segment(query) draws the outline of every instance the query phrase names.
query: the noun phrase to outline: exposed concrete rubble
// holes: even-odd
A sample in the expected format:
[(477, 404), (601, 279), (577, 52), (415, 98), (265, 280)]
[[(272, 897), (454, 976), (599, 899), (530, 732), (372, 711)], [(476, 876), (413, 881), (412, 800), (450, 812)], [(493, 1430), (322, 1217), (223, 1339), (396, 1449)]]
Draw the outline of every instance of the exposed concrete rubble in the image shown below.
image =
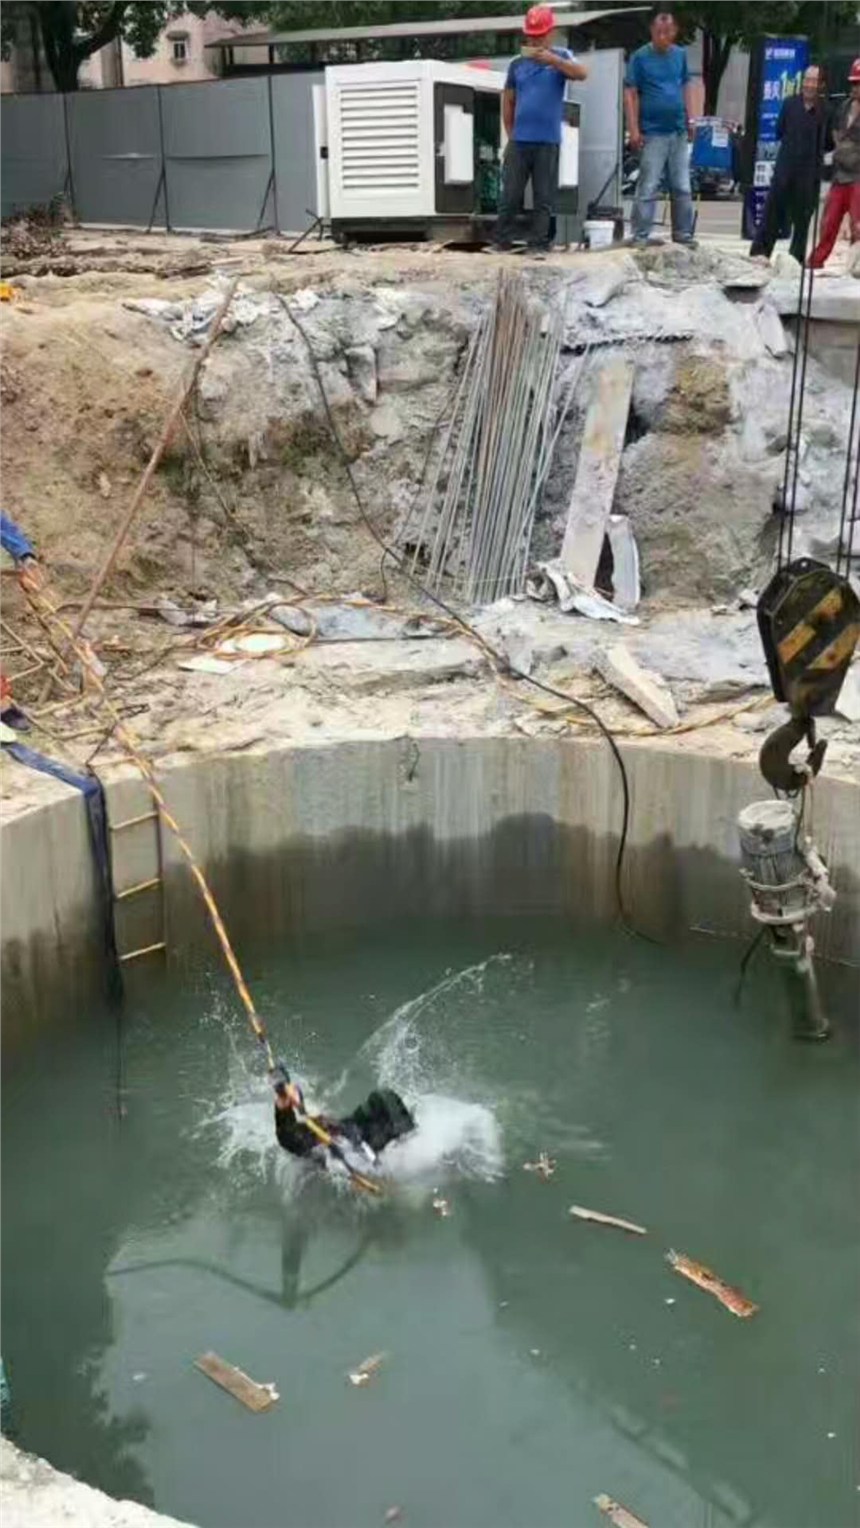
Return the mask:
[[(266, 252), (227, 256), (224, 275), (242, 262), (243, 278), (229, 328), (207, 365), (186, 433), (175, 438), (108, 595), (140, 609), (94, 611), (89, 628), (127, 707), (145, 706), (134, 722), (156, 758), (178, 750), (260, 746), (267, 737), (458, 729), (539, 730), (564, 725), (494, 679), (485, 652), (446, 626), (382, 554), (361, 518), (323, 413), (308, 353), (283, 304), (288, 303), (308, 334), (363, 503), (379, 532), (389, 538), (415, 502), (469, 337), (494, 292), (500, 262), (435, 251), (325, 254), (287, 264)], [(750, 598), (768, 577), (778, 533), (793, 343), (777, 312), (784, 260), (770, 272), (740, 257), (674, 249), (568, 257), (528, 268), (529, 291), (563, 311), (567, 356), (558, 373), (560, 394), (582, 373), (559, 436), (531, 547), (535, 583), (553, 604), (511, 598), (468, 613), (510, 667), (574, 689), (630, 734), (654, 726), (594, 672), (622, 629), (629, 658), (670, 686), (681, 728), (679, 748), (707, 722), (701, 745), (754, 759), (770, 690)], [(179, 282), (97, 271), (64, 280), (34, 279), (3, 315), (6, 506), (32, 533), (57, 588), (69, 599), (82, 591), (125, 507), (175, 388), (217, 307), (223, 274)], [(606, 362), (616, 356), (634, 369), (629, 415), (596, 590), (572, 584), (557, 563), (581, 458), (584, 424)], [(795, 550), (822, 550), (834, 544), (850, 391), (809, 359), (800, 457)], [(313, 639), (304, 652), (249, 658), (218, 671), (191, 628), (168, 633), (150, 614), (155, 609), (240, 610), (280, 591), (284, 605), (260, 614), (261, 626)], [(84, 757), (102, 735), (87, 708), (55, 717), (49, 748)], [(837, 718), (827, 764), (849, 767), (857, 745), (852, 722)], [(210, 673), (177, 669), (205, 651)], [(338, 603), (335, 597), (359, 592), (372, 603)], [(728, 709), (737, 720), (713, 724)]]
[(677, 709), (669, 687), (658, 675), (645, 669), (622, 644), (616, 644), (607, 651), (598, 653), (595, 662), (596, 671), (609, 683), (615, 686), (661, 729), (676, 727), (679, 720)]
[(17, 1449), (9, 1440), (2, 1438), (0, 1442), (0, 1488), (4, 1528), (68, 1528), (73, 1525), (89, 1528), (172, 1528), (183, 1528), (178, 1520), (156, 1513), (134, 1502), (116, 1500), (53, 1468), (44, 1461)]
[[(786, 715), (773, 701), (755, 619), (755, 593), (771, 570), (779, 521), (772, 511), (783, 478), (793, 337), (784, 327), (786, 274), (708, 253), (671, 249), (546, 263), (531, 270), (532, 287), (563, 313), (567, 358), (559, 388), (581, 367), (583, 385), (562, 428), (533, 543), (534, 599), (517, 596), (468, 612), (477, 640), (407, 584), (366, 528), (332, 439), (306, 348), (284, 305), (290, 305), (306, 329), (354, 478), (373, 524), (387, 538), (412, 507), (470, 335), (491, 297), (497, 265), (434, 255), (328, 256), (298, 269), (250, 256), (225, 339), (211, 357), (184, 432), (173, 443), (123, 566), (86, 628), (107, 670), (110, 693), (158, 767), (180, 755), (270, 754), (284, 744), (395, 739), (397, 781), (411, 786), (428, 741), (500, 736), (551, 737), (589, 723), (563, 696), (586, 700), (638, 758), (636, 743), (662, 732), (664, 749), (755, 761), (763, 735)], [(32, 275), (4, 321), (6, 505), (32, 532), (58, 596), (81, 594), (123, 512), (174, 389), (219, 305), (218, 283), (185, 280), (166, 293), (161, 277), (193, 269), (199, 245), (149, 273), (146, 263), (69, 276), (64, 290)], [(832, 549), (848, 427), (849, 389), (811, 359), (808, 368), (794, 550)], [(101, 1528), (146, 1528), (160, 1520), (140, 1505), (113, 1501), (1, 1442), (4, 1526), (48, 1528), (75, 1521)], [(93, 757), (108, 780), (126, 768), (100, 707), (85, 696), (38, 705), (44, 672), (21, 697), (35, 702), (34, 745), (81, 767)], [(593, 462), (588, 495), (603, 490), (583, 581), (559, 560), (570, 504), (588, 469), (602, 375), (623, 373), (623, 415), (612, 434), (611, 482)], [(855, 781), (860, 760), (860, 667), (853, 665), (834, 715), (819, 726), (829, 745), (825, 771)], [(12, 763), (4, 754), (0, 781), (6, 814), (21, 814), (70, 788)], [(13, 581), (4, 609), (21, 656), (43, 642)], [(540, 694), (519, 677), (531, 674), (562, 694)]]

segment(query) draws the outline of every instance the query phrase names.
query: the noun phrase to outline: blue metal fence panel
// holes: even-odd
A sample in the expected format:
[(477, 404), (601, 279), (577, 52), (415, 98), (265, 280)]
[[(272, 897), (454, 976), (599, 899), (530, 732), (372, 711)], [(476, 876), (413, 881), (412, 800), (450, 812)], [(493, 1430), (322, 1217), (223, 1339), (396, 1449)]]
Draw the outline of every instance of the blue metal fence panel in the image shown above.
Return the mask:
[(75, 210), (83, 223), (122, 224), (147, 227), (152, 221), (165, 225), (158, 92), (156, 87), (78, 92), (68, 97), (68, 122)]
[(267, 77), (167, 87), (161, 91), (167, 188), (171, 228), (185, 230), (247, 231), (273, 224), (271, 128)]
[(63, 97), (59, 95), (35, 95), (3, 96), (0, 105), (0, 134), (2, 138), (2, 216), (34, 206), (46, 204), (67, 190), (68, 159), (66, 145)]
[(309, 214), (317, 213), (316, 169), (312, 93), (312, 86), (324, 84), (325, 72), (321, 71), (298, 75), (280, 75), (272, 77), (272, 100), (277, 198), (277, 227), (283, 233), (296, 233), (304, 229), (310, 221)]

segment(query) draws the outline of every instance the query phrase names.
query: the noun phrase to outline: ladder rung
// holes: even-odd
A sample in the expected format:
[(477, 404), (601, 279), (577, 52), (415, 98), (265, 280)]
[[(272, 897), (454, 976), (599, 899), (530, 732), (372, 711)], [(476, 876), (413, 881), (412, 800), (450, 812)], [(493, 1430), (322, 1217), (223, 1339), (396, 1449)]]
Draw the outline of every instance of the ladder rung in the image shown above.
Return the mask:
[(166, 949), (166, 941), (161, 941), (139, 949), (132, 951), (120, 956), (120, 961), (122, 963), (162, 950)]
[(120, 892), (115, 893), (114, 900), (118, 902), (159, 885), (163, 882), (160, 875), (136, 884)]
[(159, 813), (155, 810), (130, 818), (115, 824), (109, 824), (109, 830), (112, 832), (118, 832), (143, 822), (152, 820), (158, 817)]

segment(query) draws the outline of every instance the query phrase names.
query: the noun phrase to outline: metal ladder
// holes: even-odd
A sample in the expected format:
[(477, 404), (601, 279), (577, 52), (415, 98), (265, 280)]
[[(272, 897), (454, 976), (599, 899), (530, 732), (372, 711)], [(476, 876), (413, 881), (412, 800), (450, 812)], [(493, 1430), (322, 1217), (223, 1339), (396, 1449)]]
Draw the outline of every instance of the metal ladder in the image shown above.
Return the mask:
[[(162, 830), (159, 812), (153, 807), (149, 810), (133, 815), (115, 823), (109, 820), (110, 848), (114, 909), (115, 935), (119, 961), (124, 964), (145, 956), (167, 951), (167, 931), (164, 887)], [(154, 873), (122, 887), (121, 865), (124, 859), (132, 858), (131, 850), (123, 854), (127, 841), (125, 835), (147, 823), (154, 823)], [(133, 948), (123, 950), (122, 926), (125, 921), (118, 911), (140, 896), (158, 894), (151, 916), (152, 933), (160, 936), (144, 942)], [(138, 846), (138, 857), (142, 854)]]

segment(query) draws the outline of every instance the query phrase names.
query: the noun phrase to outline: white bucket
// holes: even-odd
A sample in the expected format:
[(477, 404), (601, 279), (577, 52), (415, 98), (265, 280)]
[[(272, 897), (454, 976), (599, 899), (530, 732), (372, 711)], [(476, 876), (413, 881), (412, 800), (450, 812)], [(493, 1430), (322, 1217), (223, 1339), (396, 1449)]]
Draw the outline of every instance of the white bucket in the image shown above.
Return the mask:
[(585, 241), (590, 249), (598, 249), (610, 247), (613, 243), (614, 227), (614, 222), (609, 220), (587, 220), (584, 224), (584, 233)]

